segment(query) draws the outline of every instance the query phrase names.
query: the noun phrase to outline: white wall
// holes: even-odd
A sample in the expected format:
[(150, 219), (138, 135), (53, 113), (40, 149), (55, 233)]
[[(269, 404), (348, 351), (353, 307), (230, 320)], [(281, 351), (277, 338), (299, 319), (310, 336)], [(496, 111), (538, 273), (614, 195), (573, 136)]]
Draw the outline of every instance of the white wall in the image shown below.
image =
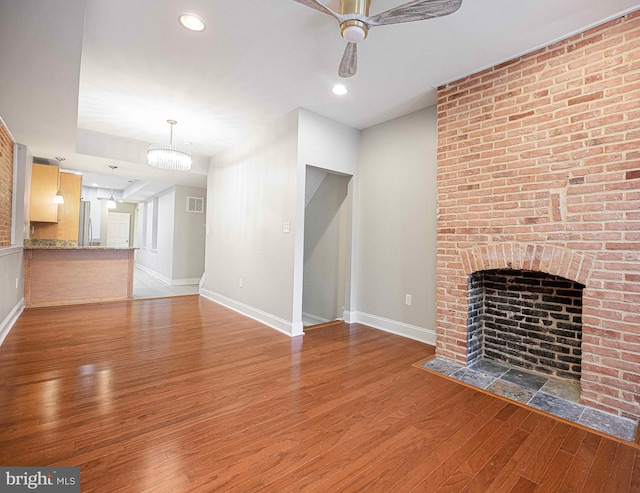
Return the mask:
[(3, 341), (24, 309), (24, 278), (23, 245), (25, 225), (28, 229), (28, 206), (25, 210), (25, 203), (28, 204), (29, 192), (25, 193), (26, 184), (30, 182), (30, 176), (32, 157), (25, 145), (16, 144), (14, 148), (14, 170), (12, 212), (12, 245), (8, 247), (0, 247), (0, 345)]
[[(208, 233), (206, 242), (205, 281), (201, 294), (288, 334), (296, 332), (292, 324), (293, 298), (293, 256), (296, 233), (294, 220), (296, 216), (296, 177), (298, 130), (298, 114), (295, 110), (250, 136), (241, 143), (215, 156), (209, 166), (207, 194), (207, 215)], [(290, 233), (283, 233), (284, 222), (290, 223)]]
[(299, 170), (305, 175), (307, 165), (349, 175), (356, 175), (358, 167), (358, 151), (361, 131), (303, 109), (299, 109), (298, 162), (304, 166)]
[[(437, 144), (436, 107), (431, 107), (362, 131), (359, 165), (357, 275), (357, 321), (430, 343), (435, 345), (435, 277), (436, 255), (436, 190)], [(405, 294), (412, 295), (412, 306), (405, 306)]]
[(157, 272), (162, 276), (171, 280), (173, 279), (174, 241), (175, 209), (175, 197), (176, 193), (175, 188), (166, 193), (158, 196), (157, 209), (158, 218), (157, 221), (157, 247), (155, 250), (157, 253), (158, 267)]
[[(175, 187), (147, 200), (147, 228), (146, 243), (139, 249), (136, 259), (137, 266), (154, 275), (168, 284), (172, 284), (173, 262), (173, 241), (175, 206)], [(153, 245), (153, 235), (154, 227), (157, 227), (157, 245)], [(157, 204), (158, 224), (154, 226), (154, 209)], [(144, 207), (140, 210), (144, 215)]]

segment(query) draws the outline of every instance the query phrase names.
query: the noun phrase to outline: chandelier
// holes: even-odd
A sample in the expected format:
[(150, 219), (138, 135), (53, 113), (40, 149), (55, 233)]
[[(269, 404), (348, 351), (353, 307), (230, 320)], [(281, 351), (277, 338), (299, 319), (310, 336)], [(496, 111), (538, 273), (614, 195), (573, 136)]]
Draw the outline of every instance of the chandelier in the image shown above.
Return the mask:
[(161, 169), (175, 171), (187, 171), (191, 169), (192, 159), (189, 151), (178, 146), (172, 145), (173, 127), (178, 122), (174, 120), (166, 120), (170, 125), (170, 140), (169, 144), (153, 144), (149, 146), (147, 156), (149, 165)]

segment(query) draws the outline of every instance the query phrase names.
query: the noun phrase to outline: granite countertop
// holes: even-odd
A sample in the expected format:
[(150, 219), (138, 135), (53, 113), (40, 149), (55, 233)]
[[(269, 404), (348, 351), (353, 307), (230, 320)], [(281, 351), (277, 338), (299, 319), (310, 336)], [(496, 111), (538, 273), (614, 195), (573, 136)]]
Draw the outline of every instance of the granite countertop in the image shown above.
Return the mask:
[(27, 250), (130, 250), (137, 249), (134, 247), (109, 247), (100, 245), (96, 246), (78, 246), (78, 242), (74, 240), (37, 239), (25, 239), (24, 242), (23, 248)]

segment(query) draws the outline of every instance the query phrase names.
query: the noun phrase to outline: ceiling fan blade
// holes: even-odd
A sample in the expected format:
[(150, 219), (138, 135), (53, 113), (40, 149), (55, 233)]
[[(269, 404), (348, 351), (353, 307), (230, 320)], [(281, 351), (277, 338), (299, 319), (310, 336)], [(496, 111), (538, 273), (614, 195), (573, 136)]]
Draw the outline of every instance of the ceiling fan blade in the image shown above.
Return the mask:
[(448, 15), (458, 10), (462, 4), (462, 0), (415, 0), (391, 9), (366, 19), (366, 24), (370, 27), (380, 25), (386, 25), (417, 21), (427, 19)]
[(331, 16), (338, 19), (338, 14), (322, 4), (316, 0), (294, 0), (296, 2), (316, 10)]
[(340, 77), (345, 78), (351, 77), (356, 74), (357, 68), (357, 43), (348, 43), (346, 47), (340, 64), (338, 73)]

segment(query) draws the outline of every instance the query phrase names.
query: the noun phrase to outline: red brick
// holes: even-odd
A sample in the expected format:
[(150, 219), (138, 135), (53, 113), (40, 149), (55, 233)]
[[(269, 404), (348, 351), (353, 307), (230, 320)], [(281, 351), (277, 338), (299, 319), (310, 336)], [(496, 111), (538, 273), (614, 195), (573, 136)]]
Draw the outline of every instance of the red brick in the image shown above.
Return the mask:
[[(640, 337), (640, 231), (640, 193), (636, 182), (640, 177), (640, 111), (636, 102), (640, 84), (640, 11), (494, 68), (452, 83), (439, 90), (438, 125), (438, 182), (440, 211), (438, 249), (446, 255), (437, 260), (437, 294), (438, 352), (464, 362), (466, 327), (466, 277), (467, 271), (494, 267), (532, 268), (574, 279), (584, 284), (584, 311), (583, 360), (588, 365), (584, 375), (583, 400), (603, 409), (638, 418), (638, 403), (623, 402), (639, 389), (627, 386), (617, 373), (640, 374), (637, 354)], [(598, 354), (597, 345), (605, 345)]]
[(13, 166), (13, 145), (8, 130), (0, 122), (0, 247), (11, 245), (12, 208)]

